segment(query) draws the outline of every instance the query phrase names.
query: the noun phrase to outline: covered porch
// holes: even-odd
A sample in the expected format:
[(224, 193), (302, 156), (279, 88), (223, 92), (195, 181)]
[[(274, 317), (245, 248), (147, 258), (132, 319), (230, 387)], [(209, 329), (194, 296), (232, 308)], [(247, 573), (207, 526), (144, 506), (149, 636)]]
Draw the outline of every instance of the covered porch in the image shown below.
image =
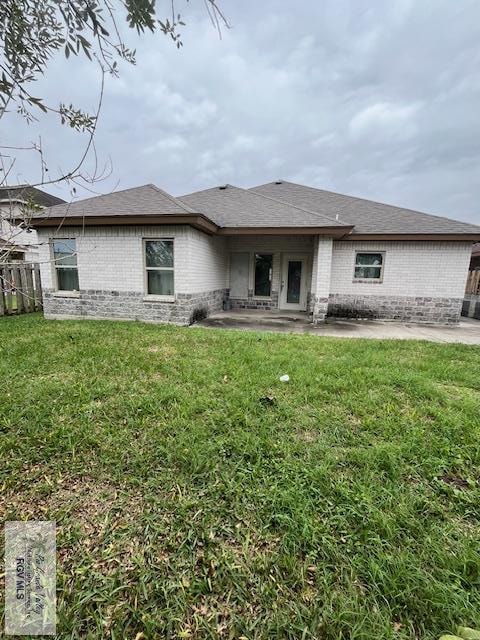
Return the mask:
[(302, 318), (304, 322), (318, 322), (324, 320), (328, 303), (332, 254), (332, 238), (310, 234), (308, 235), (287, 235), (283, 236), (269, 235), (232, 236), (227, 239), (227, 286), (229, 294), (227, 304), (227, 311), (260, 311), (273, 314), (271, 318), (274, 322), (275, 315), (292, 320)]

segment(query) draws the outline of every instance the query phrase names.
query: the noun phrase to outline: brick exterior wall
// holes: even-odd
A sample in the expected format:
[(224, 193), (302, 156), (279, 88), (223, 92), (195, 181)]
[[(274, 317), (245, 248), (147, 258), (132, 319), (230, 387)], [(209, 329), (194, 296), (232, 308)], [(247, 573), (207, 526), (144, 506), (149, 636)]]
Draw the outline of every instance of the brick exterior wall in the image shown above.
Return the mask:
[[(360, 318), (422, 322), (454, 323), (459, 322), (472, 243), (464, 242), (393, 242), (337, 241), (333, 245), (330, 291), (327, 315), (335, 317)], [(353, 280), (356, 251), (384, 251), (384, 266), (382, 282), (360, 282)]]
[(459, 298), (395, 296), (372, 295), (368, 296), (357, 296), (346, 294), (331, 294), (328, 301), (328, 310), (327, 315), (331, 317), (344, 318), (373, 319), (450, 324), (459, 322), (463, 299)]
[[(164, 226), (138, 226), (70, 228), (64, 232), (40, 231), (40, 256), (42, 281), (45, 293), (44, 312), (47, 318), (76, 317), (118, 318), (189, 325), (195, 317), (220, 311), (227, 295), (226, 286), (226, 242), (224, 238), (213, 237), (186, 225)], [(146, 238), (174, 238), (174, 279), (175, 299), (171, 302), (163, 302), (146, 297), (143, 241)], [(48, 241), (50, 236), (75, 238), (77, 246), (77, 260), (80, 291), (76, 297), (55, 294), (55, 271)]]
[[(472, 244), (468, 242), (374, 241), (334, 241), (333, 246), (330, 293), (359, 296), (402, 296), (440, 298), (463, 298)], [(385, 251), (385, 261), (382, 283), (370, 282), (354, 282), (355, 251)]]
[(311, 292), (309, 299), (309, 310), (312, 315), (312, 319), (313, 323), (319, 323), (324, 321), (328, 310), (328, 299), (330, 291), (332, 261), (333, 245), (333, 239), (316, 236), (314, 243), (313, 264), (312, 269)]
[(144, 253), (143, 238), (174, 238), (174, 265), (175, 293), (198, 293), (226, 288), (226, 269), (227, 259), (225, 238), (213, 237), (186, 225), (150, 225), (148, 226), (126, 226), (70, 228), (60, 231), (39, 230), (41, 273), (43, 286), (47, 289), (55, 289), (54, 269), (48, 241), (49, 237), (63, 238), (68, 237), (76, 238), (78, 271), (80, 288), (87, 290), (103, 290), (145, 293)]
[(177, 294), (175, 301), (171, 303), (154, 301), (146, 299), (142, 293), (134, 292), (98, 290), (84, 290), (77, 296), (61, 296), (50, 290), (44, 291), (44, 314), (46, 318), (54, 319), (77, 318), (94, 318), (136, 320), (148, 322), (173, 323), (179, 325), (188, 325), (213, 313), (222, 310), (227, 293), (225, 289), (193, 294)]
[(235, 298), (229, 297), (230, 305), (231, 309), (241, 309), (276, 310), (279, 308), (278, 301), (278, 292), (272, 290), (270, 298), (261, 298), (255, 297), (253, 289), (248, 289), (248, 298)]
[[(338, 241), (316, 236), (253, 236), (213, 237), (185, 225), (167, 226), (133, 226), (70, 228), (64, 232), (39, 230), (39, 246), (42, 280), (45, 292), (45, 316), (50, 317), (107, 317), (187, 324), (197, 315), (221, 310), (229, 291), (229, 254), (235, 251), (248, 252), (251, 257), (247, 298), (230, 300), (232, 308), (278, 310), (281, 279), (282, 256), (287, 253), (301, 253), (311, 257), (312, 270), (307, 273), (308, 309), (314, 321), (323, 321), (326, 315), (341, 317), (363, 317), (399, 320), (435, 322), (457, 322), (460, 314), (471, 248), (470, 242), (392, 242)], [(143, 238), (174, 238), (174, 261), (175, 299), (171, 302), (146, 299)], [(77, 297), (55, 296), (55, 270), (51, 262), (49, 236), (76, 238), (80, 291)], [(381, 283), (354, 281), (355, 251), (385, 251), (383, 279)], [(268, 298), (255, 298), (253, 294), (253, 257), (256, 252), (272, 253), (272, 295)]]

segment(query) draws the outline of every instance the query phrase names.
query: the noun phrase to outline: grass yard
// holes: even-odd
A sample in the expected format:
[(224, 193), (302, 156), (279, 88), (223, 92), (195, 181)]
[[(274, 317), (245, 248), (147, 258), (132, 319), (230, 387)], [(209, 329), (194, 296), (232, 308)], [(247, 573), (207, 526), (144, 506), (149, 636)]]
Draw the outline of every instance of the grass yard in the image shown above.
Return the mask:
[[(480, 347), (419, 342), (342, 340), (310, 336), (173, 328), (133, 323), (45, 321), (36, 315), (0, 319), (0, 400), (2, 515), (7, 519), (54, 519), (57, 523), (58, 634), (60, 638), (160, 639), (164, 638), (323, 639), (434, 639), (460, 624), (480, 628)], [(290, 383), (278, 381), (287, 372)]]

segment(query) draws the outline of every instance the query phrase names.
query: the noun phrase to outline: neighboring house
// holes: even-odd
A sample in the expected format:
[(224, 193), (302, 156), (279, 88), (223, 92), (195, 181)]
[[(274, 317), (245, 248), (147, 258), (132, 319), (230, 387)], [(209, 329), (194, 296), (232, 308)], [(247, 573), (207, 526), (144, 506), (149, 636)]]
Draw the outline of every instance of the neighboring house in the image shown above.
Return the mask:
[(470, 263), (470, 269), (471, 271), (480, 269), (480, 243), (473, 244)]
[(51, 208), (35, 216), (39, 239), (45, 315), (50, 318), (81, 317), (120, 318), (187, 324), (204, 315), (226, 308), (307, 311), (316, 323), (328, 316), (392, 319), (410, 321), (457, 322), (460, 315), (472, 244), (480, 239), (480, 227), (469, 224), (286, 182), (279, 181), (247, 190), (227, 185), (175, 198), (151, 184)]
[(0, 248), (0, 260), (11, 262), (25, 261), (34, 262), (38, 261), (38, 241), (36, 231), (19, 227), (13, 223), (20, 218), (28, 223), (34, 213), (51, 206), (66, 202), (61, 199), (36, 188), (25, 185), (0, 187), (0, 238), (2, 242)]
[(474, 244), (472, 249), (465, 297), (462, 310), (462, 315), (478, 319), (480, 320), (480, 243)]
[(27, 248), (20, 245), (16, 245), (9, 242), (5, 240), (0, 237), (0, 262), (19, 262), (24, 261), (24, 257), (26, 252), (27, 252)]

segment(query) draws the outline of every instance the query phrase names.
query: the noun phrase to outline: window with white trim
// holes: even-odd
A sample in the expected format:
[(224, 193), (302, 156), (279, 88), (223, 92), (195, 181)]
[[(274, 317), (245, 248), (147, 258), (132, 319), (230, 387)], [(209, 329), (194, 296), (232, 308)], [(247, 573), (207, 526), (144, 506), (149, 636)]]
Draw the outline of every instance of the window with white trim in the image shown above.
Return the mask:
[(56, 239), (51, 241), (54, 261), (56, 280), (56, 287), (58, 291), (79, 291), (79, 285), (77, 264), (76, 239)]
[(148, 295), (173, 297), (174, 293), (174, 243), (173, 239), (153, 239), (144, 241), (145, 251), (146, 287)]
[(354, 280), (364, 280), (366, 279), (381, 281), (383, 277), (384, 253), (380, 252), (357, 252), (355, 259)]

